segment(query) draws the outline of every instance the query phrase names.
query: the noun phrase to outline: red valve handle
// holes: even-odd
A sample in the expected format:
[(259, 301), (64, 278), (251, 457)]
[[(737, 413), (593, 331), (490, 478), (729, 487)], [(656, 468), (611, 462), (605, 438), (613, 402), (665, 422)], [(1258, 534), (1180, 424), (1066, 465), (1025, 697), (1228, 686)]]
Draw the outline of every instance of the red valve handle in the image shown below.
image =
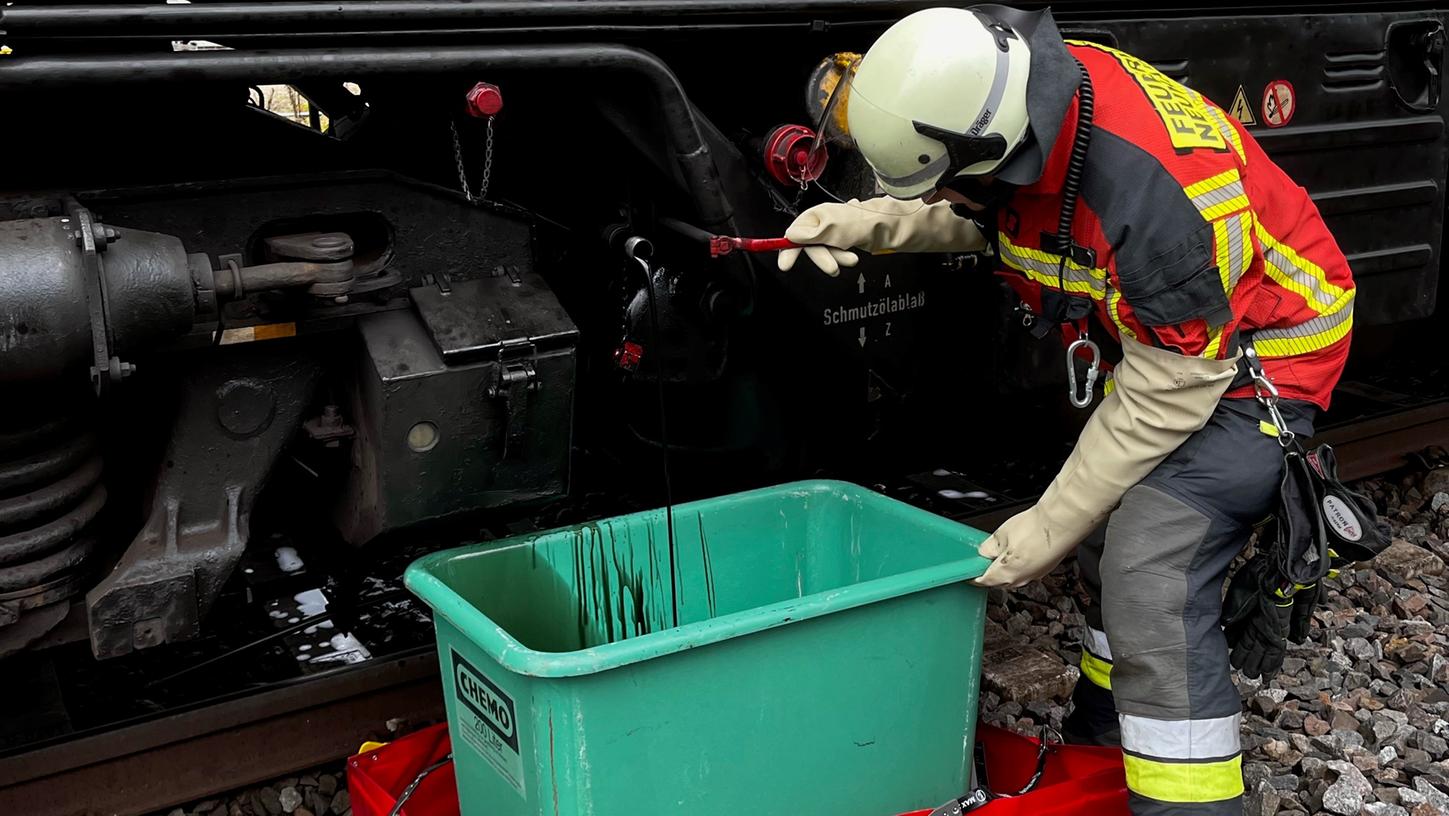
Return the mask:
[(709, 243), (711, 257), (722, 257), (735, 251), (756, 252), (767, 252), (795, 248), (801, 246), (786, 238), (745, 238), (726, 236), (711, 236)]

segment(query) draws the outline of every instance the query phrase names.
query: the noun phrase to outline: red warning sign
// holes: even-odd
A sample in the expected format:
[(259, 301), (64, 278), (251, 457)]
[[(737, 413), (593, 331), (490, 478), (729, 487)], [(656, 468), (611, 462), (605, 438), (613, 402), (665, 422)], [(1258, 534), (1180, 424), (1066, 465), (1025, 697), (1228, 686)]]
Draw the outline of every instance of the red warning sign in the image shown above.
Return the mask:
[(1265, 87), (1262, 105), (1263, 121), (1269, 128), (1277, 128), (1288, 124), (1296, 111), (1296, 94), (1293, 86), (1288, 80), (1274, 80)]

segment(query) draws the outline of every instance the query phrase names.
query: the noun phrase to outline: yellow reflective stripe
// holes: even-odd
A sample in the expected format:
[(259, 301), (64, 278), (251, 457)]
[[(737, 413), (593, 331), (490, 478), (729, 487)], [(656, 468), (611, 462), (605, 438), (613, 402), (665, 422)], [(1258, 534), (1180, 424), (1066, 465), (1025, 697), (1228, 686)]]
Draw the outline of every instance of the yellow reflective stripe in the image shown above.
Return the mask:
[[(1225, 295), (1230, 301), (1237, 285), (1251, 260), (1251, 248), (1246, 231), (1246, 219), (1251, 218), (1250, 212), (1211, 221), (1214, 237), (1214, 249), (1221, 283)], [(1208, 341), (1201, 355), (1204, 359), (1216, 359), (1221, 355), (1225, 326), (1213, 327), (1208, 328)], [(1244, 252), (1246, 244), (1248, 252)]]
[(1212, 221), (1216, 259), (1224, 293), (1231, 297), (1234, 286), (1233, 273), (1235, 260), (1231, 248), (1231, 240), (1229, 224), (1233, 219)]
[(1111, 690), (1111, 676), (1112, 663), (1094, 655), (1084, 648), (1081, 655), (1080, 667), (1083, 676), (1095, 685), (1107, 690)]
[(1201, 355), (1203, 359), (1217, 359), (1221, 348), (1221, 341), (1225, 326), (1208, 327), (1208, 341)]
[(1254, 255), (1254, 248), (1252, 242), (1249, 238), (1256, 222), (1254, 214), (1250, 210), (1239, 214), (1233, 219), (1236, 223), (1236, 229), (1230, 231), (1230, 241), (1238, 260), (1232, 281), (1234, 288), (1237, 282), (1251, 265)]
[(1211, 221), (1226, 215), (1243, 210), (1249, 207), (1249, 201), (1245, 194), (1239, 194), (1219, 203), (1200, 209), (1203, 218)]
[(1059, 282), (1057, 275), (1054, 270), (1049, 272), (1038, 268), (1032, 262), (1010, 257), (1003, 250), (1002, 259), (1006, 265), (1023, 273), (1034, 282), (1070, 293), (1087, 295), (1095, 300), (1103, 300), (1103, 293), (1089, 282), (1073, 279), (1064, 274)]
[(1124, 323), (1120, 315), (1120, 305), (1122, 298), (1121, 292), (1115, 288), (1107, 287), (1107, 302), (1108, 312), (1110, 317), (1122, 336), (1133, 340), (1137, 339), (1136, 333)]
[(1204, 105), (1207, 111), (1217, 124), (1220, 134), (1230, 141), (1240, 161), (1246, 164), (1246, 154), (1240, 137), (1237, 131), (1219, 109), (1212, 105)]
[(1241, 796), (1244, 791), (1240, 754), (1226, 760), (1207, 762), (1161, 762), (1124, 753), (1124, 762), (1128, 787), (1135, 793), (1158, 801), (1184, 803), (1221, 801)]
[[(1105, 269), (1089, 268), (1071, 261), (1061, 268), (1061, 256), (1037, 249), (1015, 245), (1003, 234), (999, 234), (1000, 256), (1004, 264), (1023, 273), (1030, 279), (1038, 283), (1070, 293), (1085, 294), (1096, 300), (1103, 300), (1106, 296), (1107, 273)], [(1059, 284), (1058, 269), (1062, 269)]]
[(1263, 329), (1253, 334), (1253, 345), (1260, 357), (1286, 357), (1309, 353), (1329, 347), (1347, 335), (1352, 327), (1354, 290), (1350, 290), (1343, 305), (1335, 312), (1311, 319), (1295, 326), (1284, 328)]
[(1274, 425), (1268, 421), (1260, 420), (1259, 425), (1259, 431), (1266, 435), (1277, 438), (1279, 435), (1279, 429)]
[(1253, 229), (1264, 247), (1265, 271), (1274, 282), (1303, 298), (1312, 309), (1320, 314), (1328, 314), (1342, 306), (1349, 291), (1330, 283), (1324, 270), (1272, 236), (1256, 219)]
[[(1058, 264), (1061, 260), (1061, 256), (1040, 249), (1016, 245), (1004, 234), (999, 236), (1002, 247), (1021, 257), (1050, 265), (1054, 273)], [(1069, 260), (1066, 267), (1070, 271), (1077, 271), (1090, 273), (1092, 277), (1101, 280), (1105, 280), (1106, 274), (1105, 270), (1086, 267)]]
[(1115, 379), (1111, 373), (1109, 372), (1106, 376), (1103, 389), (1103, 396), (1106, 397), (1115, 391)]
[(1235, 167), (1184, 188), (1185, 192), (1206, 220), (1213, 221), (1225, 215), (1247, 208), (1248, 201), (1239, 171)]
[(1240, 180), (1240, 173), (1235, 167), (1219, 174), (1184, 188), (1189, 198), (1197, 198), (1203, 194), (1226, 186)]
[[(1236, 215), (1212, 221), (1216, 261), (1224, 293), (1230, 301), (1238, 283), (1251, 264), (1253, 249), (1248, 234), (1253, 218), (1250, 210)], [(1209, 351), (1204, 353), (1204, 357), (1215, 357), (1219, 344), (1210, 342)]]
[(1302, 298), (1310, 309), (1322, 315), (1333, 307), (1336, 303), (1331, 300), (1325, 302), (1313, 286), (1312, 281), (1306, 281), (1296, 268), (1283, 262), (1281, 256), (1275, 257), (1275, 253), (1267, 251), (1264, 257), (1264, 270), (1267, 277), (1280, 287), (1292, 292)]

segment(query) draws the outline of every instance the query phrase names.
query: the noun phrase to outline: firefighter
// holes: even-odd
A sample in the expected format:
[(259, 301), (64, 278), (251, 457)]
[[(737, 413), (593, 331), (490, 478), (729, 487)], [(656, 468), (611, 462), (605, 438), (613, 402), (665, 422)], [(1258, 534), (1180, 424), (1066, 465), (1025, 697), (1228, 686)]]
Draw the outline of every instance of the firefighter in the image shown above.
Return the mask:
[[(980, 6), (923, 10), (897, 22), (874, 43), (858, 67), (844, 103), (849, 132), (887, 196), (818, 206), (799, 215), (786, 235), (804, 248), (781, 252), (779, 266), (788, 271), (803, 253), (829, 275), (856, 263), (855, 251), (970, 251), (992, 246), (999, 269), (1041, 329), (1059, 325), (1072, 354), (1088, 361), (1103, 347), (1121, 354), (1070, 457), (1035, 506), (1006, 521), (980, 548), (993, 562), (978, 583), (1015, 588), (1044, 575), (1076, 548), (1080, 576), (1092, 600), (1068, 737), (1122, 747), (1134, 814), (1240, 814), (1243, 790), (1239, 736), (1241, 709), (1229, 664), (1255, 675), (1278, 670), (1290, 629), (1303, 638), (1309, 611), (1266, 592), (1228, 638), (1220, 624), (1221, 595), (1231, 562), (1275, 503), (1283, 462), (1279, 431), (1311, 434), (1315, 413), (1326, 408), (1347, 356), (1355, 290), (1347, 263), (1306, 193), (1272, 162), (1249, 133), (1214, 103), (1129, 54), (1090, 42), (1064, 42), (1049, 13)], [(1256, 359), (1277, 391), (1285, 429), (1275, 427), (1256, 395), (1247, 362)], [(1073, 401), (1090, 400), (1090, 383), (1074, 383)]]

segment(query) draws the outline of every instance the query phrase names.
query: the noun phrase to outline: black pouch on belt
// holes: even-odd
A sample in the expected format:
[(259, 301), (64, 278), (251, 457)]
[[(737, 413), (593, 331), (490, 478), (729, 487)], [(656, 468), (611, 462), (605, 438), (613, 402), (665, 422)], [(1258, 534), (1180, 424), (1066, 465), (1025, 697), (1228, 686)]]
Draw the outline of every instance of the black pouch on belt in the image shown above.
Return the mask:
[(1351, 490), (1339, 480), (1335, 452), (1326, 443), (1311, 450), (1304, 457), (1309, 467), (1311, 477), (1317, 481), (1318, 508), (1323, 520), (1332, 568), (1342, 564), (1369, 560), (1385, 549), (1390, 541), (1389, 532), (1379, 520), (1375, 506), (1367, 496)]
[(1314, 586), (1338, 565), (1371, 559), (1386, 547), (1390, 538), (1379, 522), (1371, 499), (1346, 487), (1338, 477), (1336, 455), (1330, 445), (1322, 444), (1308, 451), (1288, 428), (1277, 405), (1278, 393), (1264, 375), (1250, 341), (1244, 345), (1244, 359), (1257, 388), (1259, 401), (1267, 409), (1284, 451), (1284, 469), (1273, 527), (1260, 549), (1268, 554), (1282, 582), (1280, 590), (1286, 598), (1301, 588)]
[(1314, 584), (1328, 573), (1329, 557), (1328, 538), (1322, 512), (1323, 483), (1309, 464), (1307, 456), (1296, 439), (1288, 439), (1284, 446), (1284, 467), (1271, 538), (1262, 549), (1267, 553), (1285, 586), (1281, 589), (1286, 597), (1294, 592), (1287, 586), (1300, 587)]

